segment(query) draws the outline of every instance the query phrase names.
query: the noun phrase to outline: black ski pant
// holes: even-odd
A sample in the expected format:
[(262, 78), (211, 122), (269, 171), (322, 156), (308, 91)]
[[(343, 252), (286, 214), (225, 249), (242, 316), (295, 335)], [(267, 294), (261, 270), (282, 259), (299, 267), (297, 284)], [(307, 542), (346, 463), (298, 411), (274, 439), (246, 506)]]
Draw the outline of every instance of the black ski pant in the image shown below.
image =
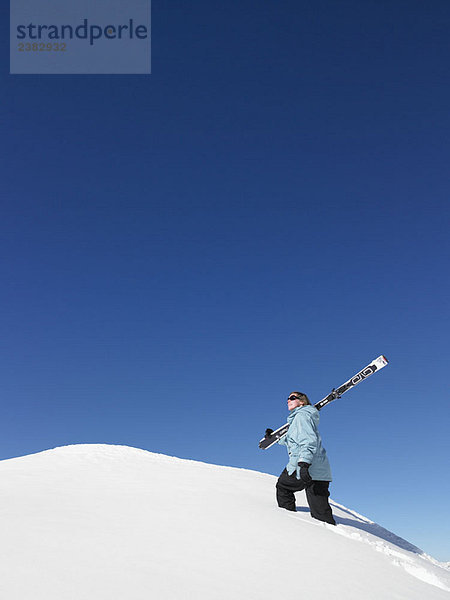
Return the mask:
[(328, 501), (329, 495), (329, 481), (318, 481), (314, 480), (306, 487), (304, 482), (296, 478), (296, 473), (289, 475), (285, 468), (279, 478), (276, 485), (278, 506), (291, 511), (296, 511), (295, 498), (294, 493), (300, 491), (306, 488), (306, 496), (312, 518), (335, 525), (336, 524)]

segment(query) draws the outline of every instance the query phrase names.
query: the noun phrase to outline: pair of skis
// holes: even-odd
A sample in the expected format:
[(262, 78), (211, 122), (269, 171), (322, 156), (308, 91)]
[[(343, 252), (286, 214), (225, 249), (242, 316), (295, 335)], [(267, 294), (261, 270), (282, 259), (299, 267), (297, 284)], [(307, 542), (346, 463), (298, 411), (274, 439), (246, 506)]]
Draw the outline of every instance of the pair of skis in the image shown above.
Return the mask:
[[(341, 397), (346, 392), (354, 387), (362, 381), (366, 379), (374, 373), (382, 369), (388, 364), (388, 361), (382, 354), (350, 379), (336, 389), (334, 389), (324, 398), (315, 404), (313, 405), (317, 410), (321, 410), (325, 406), (336, 399)], [(268, 449), (280, 439), (284, 435), (285, 435), (289, 427), (289, 424), (285, 424), (269, 435), (260, 440), (259, 444), (259, 448), (264, 449)]]

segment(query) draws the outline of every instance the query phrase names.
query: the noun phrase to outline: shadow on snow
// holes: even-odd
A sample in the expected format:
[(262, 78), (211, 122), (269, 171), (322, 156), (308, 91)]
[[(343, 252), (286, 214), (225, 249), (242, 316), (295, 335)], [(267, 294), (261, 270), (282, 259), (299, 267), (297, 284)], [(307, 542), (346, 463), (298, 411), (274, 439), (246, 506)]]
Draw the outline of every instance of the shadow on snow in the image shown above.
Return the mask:
[[(340, 506), (339, 505), (338, 509), (351, 515), (354, 518), (347, 518), (335, 516), (336, 523), (359, 529), (390, 543), (402, 549), (419, 555), (423, 554), (423, 551), (409, 542), (377, 524), (369, 521), (364, 521), (357, 518), (349, 511)], [(309, 513), (309, 508), (305, 507), (297, 507), (297, 512), (302, 512)]]

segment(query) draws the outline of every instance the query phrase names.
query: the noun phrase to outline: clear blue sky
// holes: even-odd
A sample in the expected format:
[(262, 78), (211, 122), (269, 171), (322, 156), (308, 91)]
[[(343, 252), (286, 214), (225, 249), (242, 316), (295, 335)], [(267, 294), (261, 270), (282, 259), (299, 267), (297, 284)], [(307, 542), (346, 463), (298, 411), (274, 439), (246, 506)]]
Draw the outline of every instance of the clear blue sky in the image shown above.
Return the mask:
[(282, 425), (286, 417), (286, 397), (294, 388), (307, 392), (315, 402), (381, 353), (388, 357), (390, 365), (321, 413), (321, 431), (333, 469), (332, 498), (382, 524), (442, 560), (450, 560), (449, 475), (448, 317), (450, 81), (450, 3), (321, 1), (153, 2), (152, 76), (10, 76), (7, 19), (2, 23), (2, 50), (0, 276), (1, 459), (67, 444), (95, 442), (130, 445), (172, 455), (279, 474), (287, 461), (283, 447), (261, 452), (257, 444), (266, 427)]

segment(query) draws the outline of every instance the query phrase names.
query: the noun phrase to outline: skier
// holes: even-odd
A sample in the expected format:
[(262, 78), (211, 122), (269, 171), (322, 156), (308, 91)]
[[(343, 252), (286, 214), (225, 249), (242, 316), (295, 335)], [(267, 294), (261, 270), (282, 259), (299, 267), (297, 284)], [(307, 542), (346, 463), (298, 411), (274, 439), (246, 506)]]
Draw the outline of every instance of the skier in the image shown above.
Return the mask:
[[(336, 525), (328, 499), (329, 495), (329, 483), (332, 479), (330, 465), (317, 428), (319, 420), (319, 412), (310, 402), (306, 394), (297, 391), (290, 394), (287, 402), (290, 413), (288, 417), (289, 428), (287, 432), (277, 443), (287, 446), (289, 461), (279, 478), (276, 485), (276, 496), (279, 507), (292, 511), (296, 510), (294, 493), (305, 489), (307, 500), (312, 518)], [(273, 430), (267, 429), (266, 435), (270, 434)]]

